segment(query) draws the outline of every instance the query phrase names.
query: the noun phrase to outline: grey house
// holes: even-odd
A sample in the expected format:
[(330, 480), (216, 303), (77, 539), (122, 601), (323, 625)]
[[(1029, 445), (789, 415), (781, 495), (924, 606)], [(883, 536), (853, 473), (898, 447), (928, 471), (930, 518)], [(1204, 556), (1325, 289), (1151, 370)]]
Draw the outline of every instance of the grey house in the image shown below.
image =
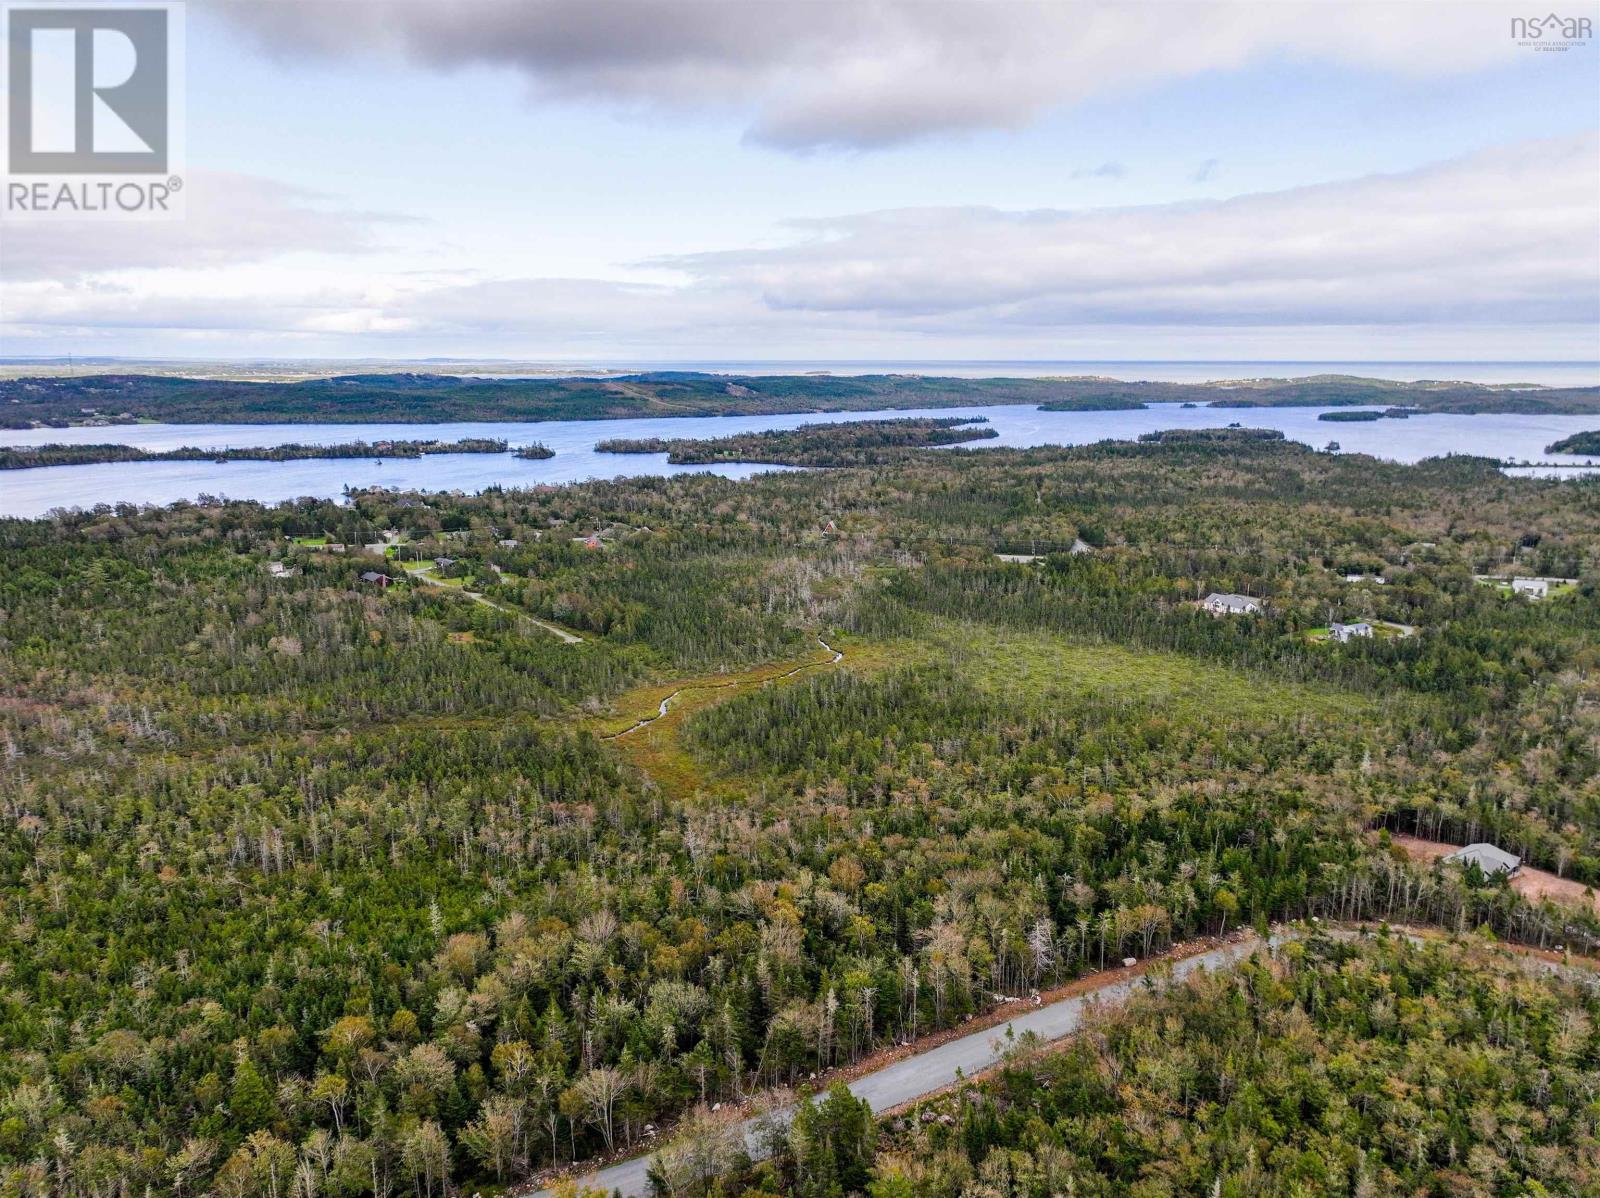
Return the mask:
[(1231, 593), (1211, 593), (1202, 602), (1202, 608), (1215, 615), (1230, 614), (1255, 614), (1261, 610), (1262, 600), (1253, 597)]
[(1466, 866), (1475, 863), (1485, 875), (1504, 874), (1511, 877), (1520, 869), (1521, 858), (1488, 843), (1478, 842), (1466, 846), (1444, 857), (1444, 861)]
[(1374, 634), (1373, 626), (1366, 622), (1346, 623), (1332, 622), (1329, 631), (1330, 639), (1339, 643), (1345, 643), (1356, 637), (1372, 638)]

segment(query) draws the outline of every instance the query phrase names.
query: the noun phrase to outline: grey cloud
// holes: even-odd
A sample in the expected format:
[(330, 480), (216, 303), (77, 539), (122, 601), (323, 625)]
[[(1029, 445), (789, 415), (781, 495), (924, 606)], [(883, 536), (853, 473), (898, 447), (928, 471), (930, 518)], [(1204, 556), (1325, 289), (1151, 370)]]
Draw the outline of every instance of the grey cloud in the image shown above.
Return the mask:
[(1192, 182), (1199, 183), (1206, 182), (1213, 178), (1220, 165), (1220, 159), (1213, 157), (1202, 162), (1190, 176)]
[(898, 210), (795, 222), (784, 245), (665, 257), (644, 265), (676, 272), (682, 283), (645, 285), (590, 279), (420, 277), (325, 270), (318, 286), (295, 284), (273, 301), (245, 283), (213, 284), (205, 270), (173, 270), (174, 279), (155, 292), (98, 277), (7, 288), (5, 317), (12, 332), (41, 337), (49, 329), (155, 328), (194, 331), (227, 328), (297, 340), (342, 336), (430, 346), (625, 354), (634, 351), (814, 355), (860, 344), (949, 357), (976, 346), (1055, 347), (1092, 338), (1126, 343), (1142, 330), (1174, 330), (1205, 343), (1248, 331), (1265, 345), (1280, 334), (1314, 337), (1336, 328), (1375, 330), (1392, 341), (1399, 329), (1471, 343), (1472, 329), (1494, 330), (1498, 345), (1516, 345), (1508, 329), (1568, 344), (1600, 323), (1600, 210), (1592, 183), (1600, 166), (1600, 134), (1523, 143), (1414, 171), (1218, 201), (1139, 207), (1016, 212), (977, 207)]
[(1001, 324), (1141, 323), (1145, 322), (1294, 324), (1387, 321), (1600, 321), (1600, 208), (1592, 184), (1600, 165), (1600, 136), (1527, 143), (1415, 171), (1213, 202), (1101, 210), (1010, 212), (980, 207), (897, 210), (796, 225), (801, 238), (778, 248), (679, 256), (652, 263), (688, 272), (699, 284), (760, 294), (775, 311), (860, 314), (922, 322), (975, 317)]
[(1057, 0), (815, 0), (809, 3), (763, 3), (744, 0), (347, 0), (208, 0), (208, 4), (282, 55), (394, 54), (437, 69), (483, 64), (519, 71), (537, 95), (649, 108), (700, 108), (731, 112), (746, 122), (746, 139), (790, 151), (888, 146), (932, 135), (1021, 126), (1051, 107), (1209, 71), (1234, 69), (1269, 54), (1286, 54), (1414, 74), (1479, 68), (1515, 52), (1504, 35), (1505, 7), (1471, 3), (1294, 5), (1205, 0), (1182, 4), (1062, 3)]

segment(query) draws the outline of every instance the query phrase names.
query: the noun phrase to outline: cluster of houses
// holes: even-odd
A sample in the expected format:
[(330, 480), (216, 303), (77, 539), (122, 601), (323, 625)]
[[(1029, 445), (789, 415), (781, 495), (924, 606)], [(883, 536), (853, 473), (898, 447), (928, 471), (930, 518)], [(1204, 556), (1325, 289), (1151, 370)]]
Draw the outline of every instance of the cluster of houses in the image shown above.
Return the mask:
[[(1253, 615), (1263, 611), (1265, 600), (1256, 597), (1234, 593), (1213, 592), (1207, 595), (1200, 603), (1201, 608), (1214, 616)], [(1376, 627), (1367, 621), (1347, 622), (1332, 621), (1329, 626), (1328, 639), (1334, 643), (1345, 644), (1356, 639), (1373, 638), (1376, 634)]]
[[(404, 544), (403, 535), (398, 529), (381, 530), (379, 540), (356, 548), (374, 557), (382, 557)], [(291, 538), (287, 547), (292, 551), (316, 553), (347, 553), (350, 547), (338, 542), (316, 543), (314, 538)], [(368, 569), (357, 574), (357, 582), (361, 585), (385, 589), (404, 579), (381, 571)], [(596, 549), (630, 530), (618, 526), (601, 530), (590, 536), (574, 538)], [(455, 568), (463, 563), (461, 558), (441, 554), (429, 560), (438, 577), (448, 577)], [(486, 530), (500, 550), (516, 550), (524, 543), (517, 538), (504, 535), (507, 530), (491, 527)], [(266, 568), (273, 578), (286, 578), (300, 573), (284, 560), (275, 559), (268, 562)], [(464, 540), (472, 534), (472, 530), (453, 529), (430, 533), (430, 539), (441, 541), (449, 539)], [(486, 563), (492, 572), (500, 575), (503, 571), (492, 563)], [(532, 535), (536, 540), (541, 535), (536, 531)]]
[[(1524, 596), (1531, 600), (1543, 600), (1561, 588), (1576, 585), (1577, 579), (1553, 577), (1508, 577), (1493, 575), (1475, 575), (1476, 581), (1508, 588), (1512, 594)], [(1234, 593), (1212, 592), (1199, 602), (1202, 609), (1215, 616), (1258, 614), (1264, 609), (1265, 600), (1252, 596)], [(1376, 625), (1366, 621), (1347, 622), (1331, 621), (1326, 638), (1333, 643), (1344, 644), (1356, 639), (1370, 639), (1377, 635)], [(1383, 575), (1352, 571), (1341, 576), (1345, 583), (1356, 584), (1388, 585), (1389, 580)], [(1415, 630), (1403, 625), (1391, 624), (1387, 628), (1402, 635), (1412, 635)]]

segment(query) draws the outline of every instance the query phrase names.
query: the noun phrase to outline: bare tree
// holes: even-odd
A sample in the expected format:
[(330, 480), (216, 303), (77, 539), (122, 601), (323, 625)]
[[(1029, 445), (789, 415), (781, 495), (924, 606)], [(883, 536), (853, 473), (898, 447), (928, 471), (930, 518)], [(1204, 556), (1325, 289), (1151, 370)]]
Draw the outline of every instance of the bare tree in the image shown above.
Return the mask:
[(574, 1088), (586, 1112), (586, 1120), (601, 1130), (608, 1154), (615, 1148), (614, 1108), (616, 1103), (627, 1088), (627, 1079), (618, 1071), (607, 1066), (592, 1070), (576, 1083)]

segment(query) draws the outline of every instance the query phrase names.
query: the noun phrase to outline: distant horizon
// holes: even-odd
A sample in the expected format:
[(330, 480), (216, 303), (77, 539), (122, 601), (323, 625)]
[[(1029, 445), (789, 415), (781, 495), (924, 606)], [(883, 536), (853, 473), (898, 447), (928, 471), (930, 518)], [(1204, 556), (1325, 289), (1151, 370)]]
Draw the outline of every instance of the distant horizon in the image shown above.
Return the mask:
[(1121, 382), (1218, 383), (1267, 378), (1292, 379), (1334, 374), (1404, 382), (1457, 382), (1485, 386), (1600, 387), (1600, 359), (1482, 359), (1148, 358), (1144, 359), (992, 358), (814, 358), (563, 359), (447, 357), (279, 357), (187, 358), (101, 354), (0, 357), (0, 375), (15, 377), (31, 373), (70, 377), (95, 373), (148, 372), (180, 377), (225, 377), (240, 381), (299, 381), (348, 373), (428, 373), (509, 380), (521, 377), (546, 379), (672, 372), (758, 376), (814, 374), (855, 375), (888, 374), (970, 378), (1069, 376), (1103, 376)]

